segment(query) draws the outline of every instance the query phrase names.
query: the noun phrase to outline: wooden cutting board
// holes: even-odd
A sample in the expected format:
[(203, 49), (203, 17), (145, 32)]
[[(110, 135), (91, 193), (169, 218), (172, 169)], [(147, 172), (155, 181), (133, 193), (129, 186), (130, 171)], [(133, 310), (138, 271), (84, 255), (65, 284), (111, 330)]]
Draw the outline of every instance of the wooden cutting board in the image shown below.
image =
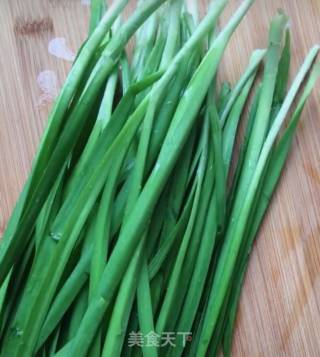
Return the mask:
[[(292, 154), (254, 249), (242, 296), (235, 337), (234, 356), (270, 356), (319, 357), (320, 352), (320, 98), (319, 84), (306, 108)], [(53, 99), (63, 82), (70, 68), (75, 53), (85, 38), (89, 14), (87, 0), (0, 0), (0, 7), (0, 236), (4, 230), (11, 211), (29, 171)], [(320, 0), (256, 0), (255, 4), (231, 41), (221, 66), (220, 77), (235, 82), (247, 64), (250, 53), (254, 48), (266, 46), (268, 25), (277, 8), (283, 8), (291, 17), (290, 25), (293, 35), (293, 56), (292, 73), (294, 74), (311, 46), (320, 40)], [(230, 16), (231, 12), (241, 1), (230, 0), (230, 6), (223, 16), (222, 23)]]

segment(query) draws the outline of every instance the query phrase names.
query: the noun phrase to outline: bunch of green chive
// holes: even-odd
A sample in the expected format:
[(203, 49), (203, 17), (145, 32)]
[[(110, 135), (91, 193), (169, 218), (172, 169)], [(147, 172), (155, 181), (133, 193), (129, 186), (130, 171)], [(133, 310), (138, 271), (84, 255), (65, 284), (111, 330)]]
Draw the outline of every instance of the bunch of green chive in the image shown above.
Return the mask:
[[(320, 66), (316, 62), (319, 46), (312, 48), (289, 88), (290, 44), (287, 15), (279, 11), (271, 22), (267, 48), (254, 51), (246, 70), (233, 88), (226, 81), (220, 85), (215, 78), (228, 41), (255, 0), (243, 0), (222, 30), (215, 25), (229, 0), (213, 0), (205, 17), (199, 22), (196, 1), (190, 13), (184, 0), (140, 0), (136, 9), (126, 21), (122, 14), (130, 0), (118, 0), (108, 9), (102, 0), (92, 0), (89, 36), (81, 48), (53, 109), (30, 175), (13, 212), (0, 246), (0, 355), (4, 357), (98, 356), (107, 357), (216, 356), (222, 351), (225, 356), (231, 356), (232, 338), (238, 303), (251, 249), (288, 156), (303, 108), (320, 74)], [(236, 139), (241, 142), (240, 154), (235, 163), (236, 171), (231, 168)], [(163, 335), (185, 337), (175, 343), (163, 343)], [(133, 36), (135, 40), (133, 52), (128, 55), (127, 44)], [(244, 135), (237, 134), (241, 117), (246, 127)], [(244, 113), (252, 91), (254, 93), (248, 117)]]

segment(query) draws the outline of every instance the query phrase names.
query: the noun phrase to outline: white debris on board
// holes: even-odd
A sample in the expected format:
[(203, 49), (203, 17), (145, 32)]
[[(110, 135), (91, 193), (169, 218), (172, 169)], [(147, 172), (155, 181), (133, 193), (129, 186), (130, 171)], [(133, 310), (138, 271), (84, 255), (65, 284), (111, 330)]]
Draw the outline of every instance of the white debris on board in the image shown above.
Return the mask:
[(81, 4), (83, 5), (90, 6), (91, 0), (81, 0)]
[(66, 43), (66, 39), (63, 37), (58, 37), (53, 39), (49, 42), (48, 49), (49, 53), (58, 58), (68, 61), (73, 62), (75, 58), (75, 54), (71, 49), (67, 47)]
[(42, 92), (42, 94), (41, 94), (38, 102), (38, 106), (42, 106), (47, 104), (53, 102), (56, 97), (57, 97), (59, 89), (58, 88), (58, 79), (56, 73), (50, 70), (47, 70), (40, 72), (37, 78), (37, 81), (38, 85)]

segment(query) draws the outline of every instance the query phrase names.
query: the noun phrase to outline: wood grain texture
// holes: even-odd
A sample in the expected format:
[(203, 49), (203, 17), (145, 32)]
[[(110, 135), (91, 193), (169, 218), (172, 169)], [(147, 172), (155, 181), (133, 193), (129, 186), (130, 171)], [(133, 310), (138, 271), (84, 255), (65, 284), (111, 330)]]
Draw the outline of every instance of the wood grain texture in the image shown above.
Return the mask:
[[(320, 97), (318, 85), (304, 113), (294, 148), (254, 249), (242, 296), (233, 351), (233, 356), (269, 356), (320, 357), (320, 160)], [(0, 91), (0, 234), (1, 236), (14, 204), (30, 169), (31, 163), (51, 105), (50, 97), (41, 90), (37, 81), (39, 73), (50, 70), (57, 75), (57, 86), (61, 86), (72, 63), (53, 56), (48, 52), (48, 42), (57, 37), (65, 37), (68, 48), (75, 52), (85, 38), (89, 12), (84, 0), (0, 0), (0, 71), (1, 78)], [(272, 16), (278, 8), (283, 8), (290, 15), (293, 38), (293, 60), (292, 73), (294, 74), (311, 46), (320, 40), (320, 0), (256, 0), (255, 4), (233, 38), (227, 51), (220, 72), (220, 77), (235, 82), (246, 65), (252, 49), (266, 46), (268, 25)], [(232, 0), (221, 21), (223, 24), (241, 0)]]

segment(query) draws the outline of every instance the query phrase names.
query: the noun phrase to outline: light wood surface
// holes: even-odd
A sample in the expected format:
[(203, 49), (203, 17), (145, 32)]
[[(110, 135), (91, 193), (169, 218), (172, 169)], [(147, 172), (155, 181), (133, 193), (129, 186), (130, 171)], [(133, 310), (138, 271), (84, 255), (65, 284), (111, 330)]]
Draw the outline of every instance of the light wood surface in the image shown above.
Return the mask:
[[(318, 85), (304, 113), (294, 148), (254, 249), (242, 296), (233, 351), (233, 356), (269, 356), (320, 357), (320, 160), (320, 97)], [(51, 104), (49, 89), (42, 84), (42, 91), (37, 80), (41, 72), (57, 76), (57, 87), (61, 86), (72, 63), (49, 54), (48, 45), (53, 38), (65, 38), (69, 52), (75, 52), (85, 38), (89, 14), (88, 8), (83, 0), (0, 0), (0, 232), (1, 236), (14, 204), (30, 169), (31, 162), (44, 127)], [(224, 58), (219, 77), (235, 82), (246, 65), (251, 51), (255, 48), (265, 46), (269, 21), (278, 8), (283, 8), (290, 15), (293, 38), (293, 55), (292, 74), (294, 74), (311, 46), (320, 40), (320, 0), (256, 0), (255, 4), (233, 38)], [(227, 19), (240, 0), (230, 0), (230, 5), (222, 19), (222, 23)]]

